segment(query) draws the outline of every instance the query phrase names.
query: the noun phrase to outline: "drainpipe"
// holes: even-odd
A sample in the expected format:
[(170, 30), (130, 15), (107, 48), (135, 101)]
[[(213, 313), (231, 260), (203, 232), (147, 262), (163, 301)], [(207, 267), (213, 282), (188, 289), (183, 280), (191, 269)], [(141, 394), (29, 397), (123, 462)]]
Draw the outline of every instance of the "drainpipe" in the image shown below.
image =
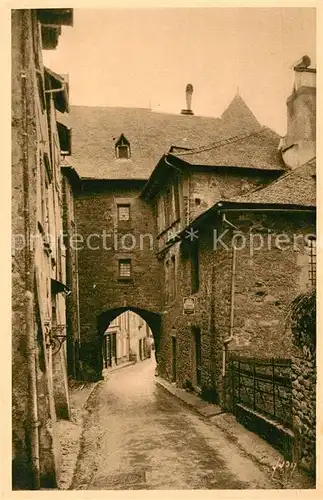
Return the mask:
[(25, 262), (25, 284), (26, 290), (25, 294), (26, 306), (26, 331), (28, 383), (28, 401), (30, 424), (31, 428), (30, 437), (31, 446), (30, 457), (33, 477), (32, 479), (33, 489), (40, 489), (40, 470), (39, 447), (39, 436), (38, 427), (39, 425), (38, 414), (37, 381), (36, 374), (36, 354), (34, 324), (34, 276), (33, 269), (34, 265), (30, 239), (31, 223), (30, 206), (30, 190), (28, 155), (28, 115), (27, 84), (27, 76), (26, 72), (28, 35), (33, 34), (26, 29), (30, 21), (28, 11), (22, 11), (20, 32), (21, 38), (22, 69), (21, 70), (21, 88), (22, 140), (23, 172), (24, 208), (24, 230), (26, 239)]
[(233, 330), (234, 326), (234, 312), (235, 290), (236, 268), (236, 248), (237, 247), (233, 246), (232, 251), (232, 260), (231, 283), (231, 290), (230, 313), (230, 320), (229, 333), (229, 337), (223, 340), (223, 359), (222, 376), (224, 377), (226, 373), (226, 356), (228, 345), (234, 338)]
[(39, 425), (38, 414), (37, 386), (36, 373), (36, 349), (35, 345), (33, 317), (34, 309), (34, 305), (33, 294), (28, 290), (25, 295), (26, 299), (26, 328), (28, 351), (28, 357), (27, 361), (28, 365), (28, 378), (30, 386), (29, 404), (31, 419), (30, 423), (31, 429), (31, 457), (33, 480), (33, 489), (38, 490), (40, 489), (40, 468), (39, 445), (39, 433), (38, 429)]
[(126, 327), (127, 341), (128, 357), (128, 361), (131, 361), (130, 351), (131, 346), (130, 341), (130, 313), (128, 309), (126, 312)]
[[(223, 340), (223, 359), (222, 372), (222, 376), (225, 377), (226, 373), (226, 359), (227, 351), (229, 343), (233, 340), (234, 336), (233, 332), (234, 324), (234, 316), (235, 294), (236, 270), (236, 248), (237, 247), (233, 246), (232, 251), (232, 259), (231, 282), (231, 289), (230, 312), (230, 318), (229, 333), (229, 337)], [(231, 222), (226, 219), (225, 212), (222, 217), (222, 222), (228, 224), (232, 229), (237, 230), (236, 226), (234, 226)]]

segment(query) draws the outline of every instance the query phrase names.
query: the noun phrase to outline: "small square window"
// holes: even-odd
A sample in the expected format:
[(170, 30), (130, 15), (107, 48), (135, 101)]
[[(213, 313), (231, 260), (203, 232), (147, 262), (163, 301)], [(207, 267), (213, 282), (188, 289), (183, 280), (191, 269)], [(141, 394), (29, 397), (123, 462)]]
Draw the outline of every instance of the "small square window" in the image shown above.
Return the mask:
[(118, 221), (129, 221), (130, 219), (130, 205), (118, 205)]
[(131, 276), (131, 260), (129, 259), (121, 259), (123, 260), (119, 260), (119, 278), (130, 278)]

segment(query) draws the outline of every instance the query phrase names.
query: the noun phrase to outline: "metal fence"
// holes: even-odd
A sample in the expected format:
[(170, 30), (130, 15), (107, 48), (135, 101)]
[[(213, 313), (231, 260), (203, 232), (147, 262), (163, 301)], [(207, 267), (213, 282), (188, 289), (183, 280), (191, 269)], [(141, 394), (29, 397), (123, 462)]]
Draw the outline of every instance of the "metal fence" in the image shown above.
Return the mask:
[(229, 362), (231, 379), (231, 390), (233, 411), (235, 412), (237, 405), (243, 405), (248, 408), (272, 419), (290, 428), (292, 424), (292, 394), (291, 371), (291, 361), (288, 359), (259, 359), (236, 357), (231, 357)]

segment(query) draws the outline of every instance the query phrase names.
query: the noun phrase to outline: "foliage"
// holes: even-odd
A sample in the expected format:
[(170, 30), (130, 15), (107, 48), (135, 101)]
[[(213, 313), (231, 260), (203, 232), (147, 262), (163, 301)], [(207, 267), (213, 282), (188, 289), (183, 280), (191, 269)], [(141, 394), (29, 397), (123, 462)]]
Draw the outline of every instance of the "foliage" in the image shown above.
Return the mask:
[(316, 348), (316, 289), (313, 288), (308, 291), (297, 296), (290, 304), (287, 316), (287, 322), (291, 327), (292, 330), (294, 343), (299, 347), (308, 347), (315, 352)]

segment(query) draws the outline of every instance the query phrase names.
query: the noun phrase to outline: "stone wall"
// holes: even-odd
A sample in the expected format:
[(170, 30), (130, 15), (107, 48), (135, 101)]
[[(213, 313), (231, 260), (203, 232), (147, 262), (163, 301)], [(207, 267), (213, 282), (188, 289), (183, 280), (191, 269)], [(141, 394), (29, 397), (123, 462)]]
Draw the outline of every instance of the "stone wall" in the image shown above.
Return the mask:
[[(309, 281), (308, 257), (305, 247), (305, 237), (315, 233), (315, 219), (313, 214), (256, 214), (247, 213), (239, 215), (228, 214), (229, 219), (243, 234), (247, 243), (245, 247), (236, 251), (236, 271), (234, 317), (234, 340), (229, 344), (229, 349), (240, 351), (244, 356), (275, 357), (284, 358), (290, 356), (293, 350), (291, 334), (286, 331), (285, 317), (287, 313), (286, 309), (288, 305), (297, 294), (308, 289)], [(282, 241), (285, 237), (287, 244), (280, 244), (277, 235), (282, 235)], [(261, 242), (259, 238), (263, 238), (263, 248), (257, 249)], [(242, 243), (242, 239), (237, 238), (239, 248)], [(249, 243), (253, 239), (254, 243), (254, 251)]]
[(66, 249), (66, 284), (70, 291), (70, 295), (66, 301), (66, 317), (67, 339), (66, 351), (67, 359), (67, 369), (68, 375), (77, 378), (78, 374), (78, 359), (80, 339), (79, 324), (79, 298), (78, 275), (78, 268), (77, 251), (72, 244), (77, 230), (75, 215), (74, 198), (73, 189), (76, 189), (74, 182), (69, 178), (70, 169), (63, 169), (62, 188), (63, 212), (63, 222), (64, 242)]
[(228, 169), (220, 169), (209, 171), (193, 171), (189, 176), (189, 220), (192, 221), (199, 215), (207, 210), (220, 200), (229, 200), (236, 196), (243, 195), (257, 187), (264, 186), (275, 179), (281, 174), (276, 172), (246, 169)]
[[(176, 295), (173, 301), (164, 305), (163, 318), (163, 327), (161, 339), (159, 369), (161, 376), (171, 380), (172, 376), (172, 337), (176, 336), (177, 350), (177, 384), (182, 387), (188, 384), (197, 387), (195, 364), (194, 329), (199, 328), (201, 333), (201, 390), (215, 388), (217, 393), (221, 393), (221, 375), (222, 341), (223, 337), (228, 335), (228, 309), (230, 293), (230, 262), (224, 251), (219, 250), (216, 260), (212, 245), (212, 232), (210, 233), (200, 234), (199, 244), (200, 252), (200, 285), (198, 290), (192, 294), (191, 275), (191, 263), (189, 255), (190, 244), (188, 242), (175, 244), (168, 251), (165, 260), (175, 256), (177, 268)], [(183, 300), (186, 296), (195, 299), (195, 312), (191, 315), (183, 314)], [(221, 287), (216, 278), (218, 273), (222, 273)]]
[(316, 362), (315, 357), (310, 350), (304, 348), (297, 356), (292, 356), (292, 387), (293, 429), (295, 437), (294, 451), (296, 460), (299, 466), (304, 469), (313, 474), (315, 473), (316, 455)]

